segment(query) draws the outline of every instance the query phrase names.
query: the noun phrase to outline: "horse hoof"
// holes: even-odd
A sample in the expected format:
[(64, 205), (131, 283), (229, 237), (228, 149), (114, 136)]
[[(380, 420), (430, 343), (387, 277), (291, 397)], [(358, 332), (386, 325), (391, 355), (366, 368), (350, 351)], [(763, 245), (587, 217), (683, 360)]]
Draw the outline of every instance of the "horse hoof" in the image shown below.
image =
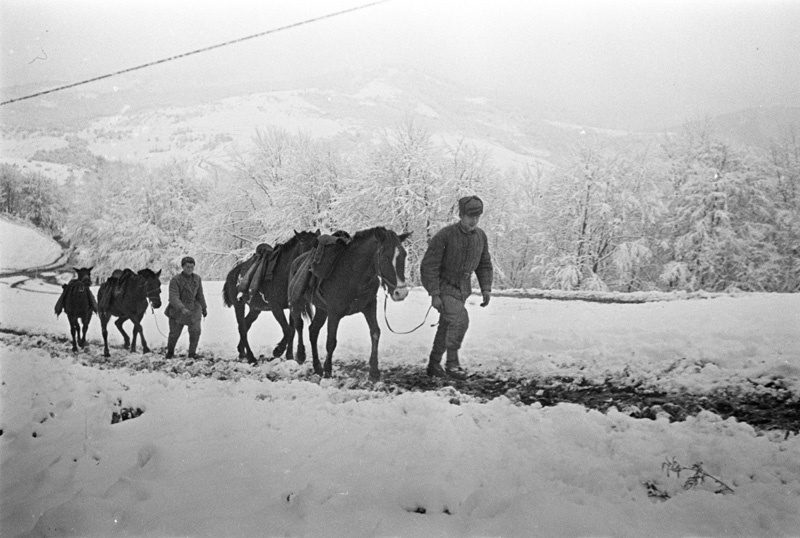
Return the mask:
[(369, 377), (369, 381), (375, 383), (379, 382), (381, 378), (381, 377), (380, 373), (374, 374), (370, 373)]

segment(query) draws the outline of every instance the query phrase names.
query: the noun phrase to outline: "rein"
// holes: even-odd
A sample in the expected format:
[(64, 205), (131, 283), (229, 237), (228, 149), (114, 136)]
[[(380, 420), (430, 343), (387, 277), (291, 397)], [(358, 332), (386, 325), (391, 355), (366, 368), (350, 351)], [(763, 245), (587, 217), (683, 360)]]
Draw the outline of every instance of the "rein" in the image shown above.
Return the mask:
[[(426, 312), (426, 313), (424, 318), (421, 323), (412, 329), (408, 331), (399, 332), (394, 330), (391, 326), (389, 322), (387, 312), (388, 296), (388, 292), (385, 293), (384, 308), (384, 316), (386, 323), (387, 327), (392, 333), (401, 335), (410, 334), (414, 332), (423, 326), (426, 322), (429, 314), (432, 308), (431, 304)], [(430, 325), (433, 327), (437, 325), (438, 323)]]
[(167, 338), (168, 338), (161, 330), (158, 323), (158, 318), (155, 313), (155, 309), (153, 307), (151, 303), (150, 305), (151, 313), (153, 314), (154, 320), (157, 330), (161, 335), (162, 337)]
[[(384, 317), (387, 327), (392, 333), (402, 335), (411, 334), (423, 326), (426, 322), (429, 314), (432, 308), (432, 305), (430, 305), (422, 321), (416, 326), (410, 330), (406, 331), (397, 331), (392, 328), (389, 322), (387, 309), (389, 293), (389, 285), (386, 280), (381, 274), (379, 261), (382, 250), (382, 245), (377, 249), (374, 263), (375, 265), (375, 272), (380, 281), (385, 294), (384, 301)], [(438, 322), (431, 325), (432, 326), (436, 326)], [(399, 289), (396, 286), (395, 289)]]

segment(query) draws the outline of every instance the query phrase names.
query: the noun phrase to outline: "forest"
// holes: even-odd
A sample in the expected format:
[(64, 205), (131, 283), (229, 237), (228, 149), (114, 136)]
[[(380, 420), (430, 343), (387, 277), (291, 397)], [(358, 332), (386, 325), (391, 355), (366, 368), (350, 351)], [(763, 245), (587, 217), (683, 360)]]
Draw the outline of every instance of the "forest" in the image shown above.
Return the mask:
[(410, 122), (383, 131), (376, 140), (344, 143), (270, 127), (257, 132), (249, 148), (231, 154), (225, 166), (206, 165), (202, 171), (186, 160), (155, 168), (93, 155), (83, 139), (67, 136), (68, 147), (37, 152), (32, 159), (87, 169), (82, 178), (59, 183), (40, 173), (23, 173), (11, 165), (0, 165), (0, 200), (3, 212), (26, 220), (71, 245), (75, 266), (94, 266), (93, 274), (102, 280), (117, 268), (155, 268), (174, 275), (184, 254), (196, 256), (199, 272), (205, 279), (220, 280), (237, 261), (253, 254), (256, 244), (288, 241), (295, 230), (354, 231), (380, 225), (414, 233), (408, 242), (407, 278), (419, 284), (419, 263), (431, 235), (456, 219), (455, 204), (459, 195), (478, 194), (487, 206), (480, 225), (488, 234), (495, 270), (495, 287), (618, 291), (679, 290), (800, 292), (800, 141), (793, 130), (764, 148), (738, 147), (723, 141), (707, 127), (686, 127), (682, 133), (662, 136), (652, 142), (623, 145), (588, 137), (561, 167), (543, 164), (501, 169), (487, 152), (465, 142), (442, 146), (425, 127)]

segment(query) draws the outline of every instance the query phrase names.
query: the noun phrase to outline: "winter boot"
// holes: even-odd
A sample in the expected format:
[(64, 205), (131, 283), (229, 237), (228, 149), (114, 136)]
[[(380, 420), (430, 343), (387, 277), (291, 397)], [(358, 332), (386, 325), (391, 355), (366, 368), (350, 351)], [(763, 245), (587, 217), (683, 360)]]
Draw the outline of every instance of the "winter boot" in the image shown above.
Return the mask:
[(442, 378), (446, 377), (445, 372), (441, 365), (441, 356), (438, 357), (433, 354), (430, 355), (428, 364), (426, 372), (429, 377), (433, 377)]
[(457, 380), (465, 380), (467, 377), (467, 373), (460, 365), (457, 349), (448, 349), (445, 370), (447, 377)]

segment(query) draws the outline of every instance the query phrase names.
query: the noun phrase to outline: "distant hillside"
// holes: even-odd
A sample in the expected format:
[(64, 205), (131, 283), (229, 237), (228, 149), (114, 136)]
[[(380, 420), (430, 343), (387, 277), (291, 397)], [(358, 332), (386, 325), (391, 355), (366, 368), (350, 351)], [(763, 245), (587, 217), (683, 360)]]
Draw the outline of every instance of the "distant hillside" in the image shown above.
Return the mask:
[(708, 126), (716, 136), (726, 141), (742, 146), (747, 146), (767, 148), (775, 141), (783, 139), (792, 133), (796, 136), (800, 136), (800, 107), (770, 107), (749, 109), (736, 112), (690, 122), (683, 126), (675, 126), (671, 131), (679, 131), (687, 126), (694, 127)]
[(463, 141), (487, 149), (499, 167), (534, 165), (548, 166), (561, 160), (560, 155), (581, 136), (578, 130), (520, 115), (507, 103), (497, 102), (419, 72), (401, 69), (385, 69), (366, 73), (348, 73), (293, 84), (277, 83), (270, 89), (242, 85), (211, 88), (150, 88), (135, 80), (123, 83), (113, 91), (95, 92), (92, 86), (54, 93), (10, 105), (3, 112), (6, 157), (29, 158), (36, 139), (46, 139), (50, 149), (54, 139), (70, 133), (84, 140), (92, 152), (107, 158), (133, 160), (153, 164), (175, 159), (186, 159), (197, 162), (222, 162), (232, 150), (249, 147), (257, 130), (272, 127), (305, 132), (311, 136), (349, 140), (372, 139), (382, 130), (395, 128), (410, 121), (423, 125), (437, 142), (451, 145)]
[[(92, 153), (108, 158), (129, 160), (152, 165), (175, 160), (188, 160), (200, 166), (228, 163), (232, 152), (248, 150), (257, 131), (272, 127), (350, 143), (374, 139), (383, 130), (392, 129), (412, 121), (425, 127), (436, 143), (451, 145), (463, 141), (488, 150), (499, 168), (533, 166), (548, 168), (566, 163), (576, 147), (590, 136), (606, 143), (625, 145), (653, 139), (661, 133), (637, 133), (597, 128), (576, 122), (567, 111), (561, 118), (557, 109), (523, 99), (494, 99), (421, 72), (399, 67), (361, 72), (345, 72), (297, 81), (272, 81), (268, 87), (251, 83), (219, 86), (186, 85), (174, 80), (155, 87), (139, 78), (122, 77), (113, 84), (92, 84), (4, 106), (0, 118), (3, 129), (3, 158), (29, 160), (38, 149), (52, 150), (67, 145), (66, 135), (79, 138)], [(800, 125), (800, 108), (751, 110), (712, 119), (716, 132), (742, 144), (762, 146), (792, 125)], [(3, 99), (24, 95), (44, 88), (3, 88)]]

